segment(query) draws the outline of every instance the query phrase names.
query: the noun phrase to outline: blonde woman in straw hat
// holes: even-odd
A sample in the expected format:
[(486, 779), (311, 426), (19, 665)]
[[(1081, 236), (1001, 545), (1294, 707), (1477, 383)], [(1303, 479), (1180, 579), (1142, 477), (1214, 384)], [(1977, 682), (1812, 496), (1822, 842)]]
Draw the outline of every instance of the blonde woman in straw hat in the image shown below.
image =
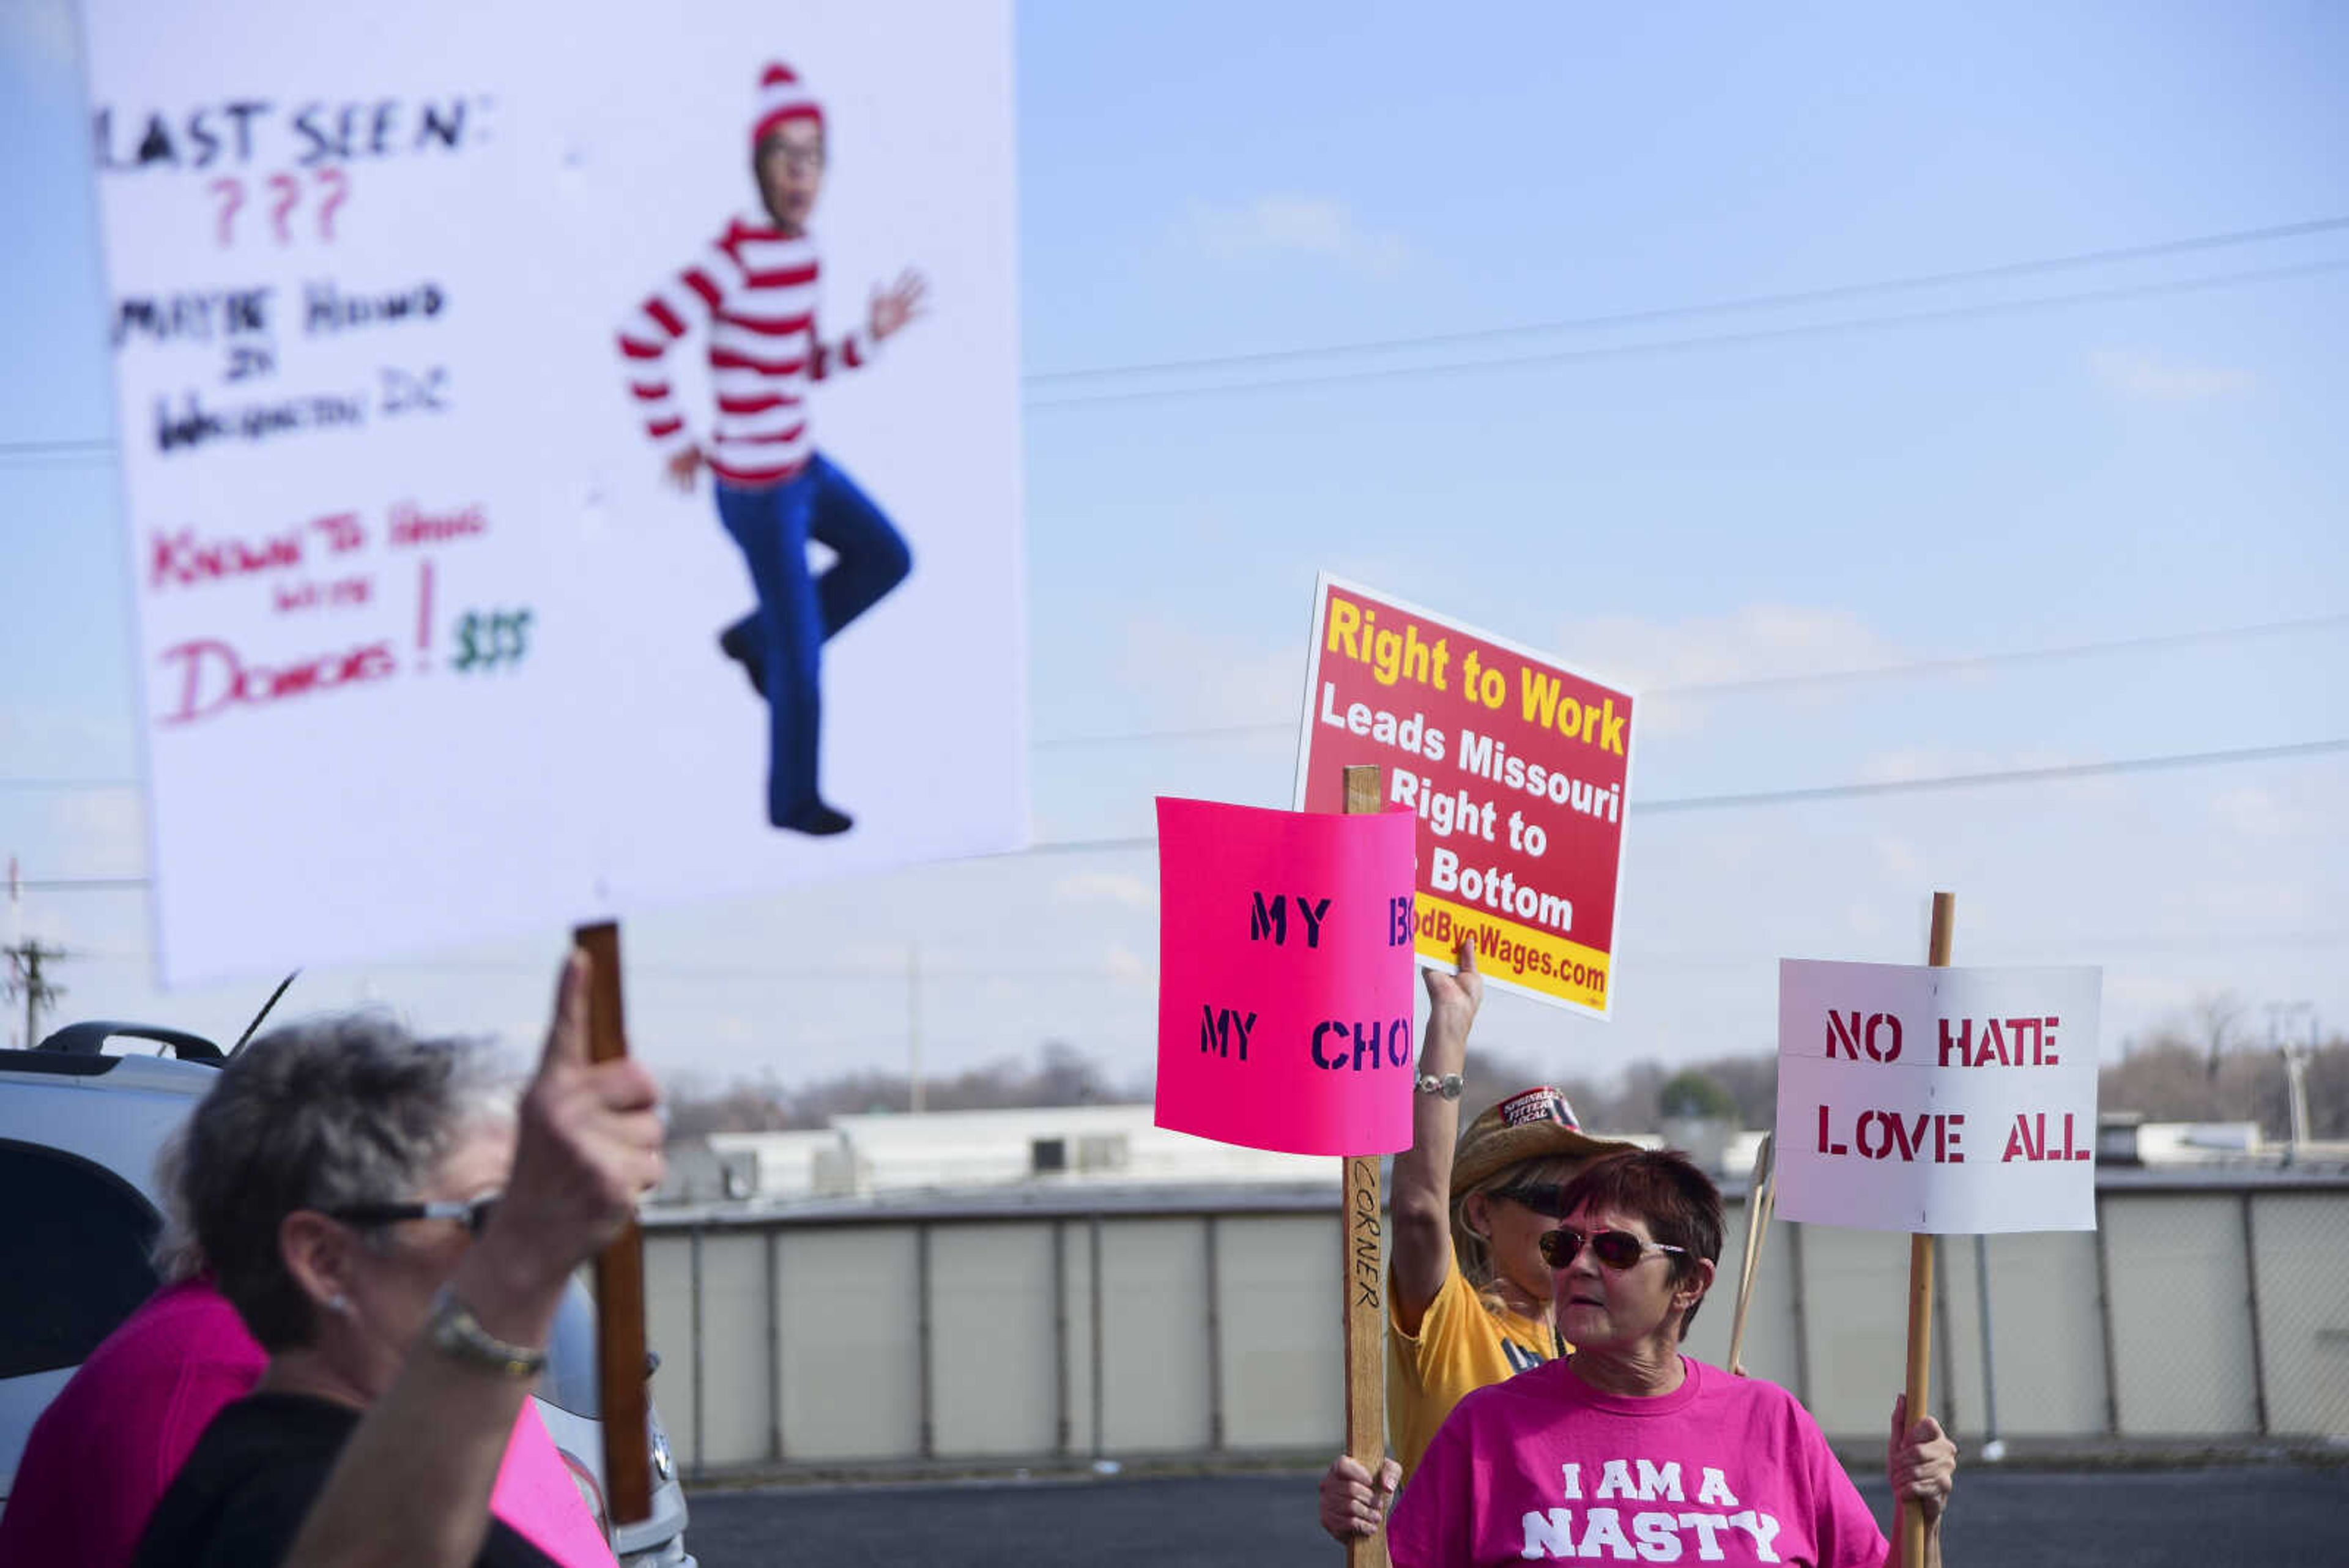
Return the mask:
[[(1568, 1353), (1551, 1318), (1552, 1273), (1540, 1253), (1540, 1236), (1557, 1226), (1562, 1187), (1591, 1158), (1635, 1147), (1585, 1135), (1564, 1095), (1549, 1086), (1526, 1089), (1483, 1111), (1461, 1133), (1459, 1103), (1467, 1038), (1484, 996), (1473, 940), (1463, 944), (1456, 975), (1431, 969), (1424, 975), (1430, 1005), (1414, 1095), (1413, 1147), (1395, 1158), (1391, 1179), (1392, 1231), (1388, 1303), (1387, 1425), (1391, 1447), (1406, 1480), (1445, 1417), (1465, 1394)], [(1320, 1483), (1320, 1515), (1324, 1529), (1341, 1542), (1375, 1531), (1376, 1507), (1392, 1494), (1350, 1458), (1340, 1457)]]

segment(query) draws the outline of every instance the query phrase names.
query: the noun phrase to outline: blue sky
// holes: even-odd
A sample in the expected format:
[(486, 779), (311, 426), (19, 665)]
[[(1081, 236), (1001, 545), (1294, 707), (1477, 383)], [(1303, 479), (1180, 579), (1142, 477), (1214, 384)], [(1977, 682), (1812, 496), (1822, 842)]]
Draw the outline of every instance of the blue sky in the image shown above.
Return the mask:
[[(1031, 384), (1027, 455), (1037, 839), (1139, 836), (1157, 792), (1285, 803), (1312, 573), (1326, 566), (1656, 691), (1635, 782), (1651, 801), (2337, 741), (2348, 734), (2349, 270), (2199, 286), (2201, 280), (2349, 263), (2349, 227), (2261, 242), (1890, 293), (1241, 369)], [(2349, 217), (2349, 14), (2325, 4), (1590, 9), (1500, 5), (1440, 23), (1424, 6), (1037, 4), (1017, 16), (1024, 331), (1030, 375), (1532, 325), (1859, 285)], [(1561, 1074), (1768, 1045), (1778, 956), (1914, 961), (1931, 888), (1960, 893), (1959, 961), (2105, 965), (2107, 1050), (2223, 990), (2349, 1020), (2349, 846), (2337, 824), (2349, 756), (2340, 753), (1806, 804), (1632, 813), (1616, 1022), (1602, 1025), (1496, 1001), (1483, 1034)], [(1152, 1059), (1155, 867), (1147, 847), (1014, 857), (630, 922), (632, 1023), (639, 1053), (663, 1066), (790, 1077), (905, 1059), (907, 953), (918, 948), (925, 1064), (947, 1069), (1063, 1037), (1132, 1076)], [(138, 766), (118, 501), (102, 461), (0, 455), (0, 841), (35, 878), (137, 875), (144, 861), (135, 791), (10, 787), (7, 780), (134, 777)], [(19, 0), (0, 22), (0, 190), (11, 223), (0, 443), (103, 438), (109, 407), (80, 88), (67, 5)], [(258, 999), (239, 987), (155, 997), (138, 894), (30, 894), (27, 926), (88, 956), (61, 971), (73, 1012), (149, 1013), (232, 1032)], [(385, 1000), (430, 1026), (531, 1031), (560, 933), (304, 982), (296, 1001)], [(2083, 646), (2127, 644), (2069, 657), (1703, 695), (1688, 686)], [(1228, 389), (1268, 374), (1390, 371), (1322, 385)], [(2185, 643), (2144, 639), (2293, 622), (2318, 624)], [(1211, 387), (1198, 396), (1069, 403), (1071, 397)], [(1457, 360), (1580, 352), (1544, 363), (1466, 370)]]

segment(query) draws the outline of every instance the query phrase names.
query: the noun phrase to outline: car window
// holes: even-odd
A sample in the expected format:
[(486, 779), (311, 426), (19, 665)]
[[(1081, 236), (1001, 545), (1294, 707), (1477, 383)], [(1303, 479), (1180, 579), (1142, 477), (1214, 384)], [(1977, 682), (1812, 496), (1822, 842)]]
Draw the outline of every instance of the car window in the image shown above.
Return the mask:
[(158, 1277), (148, 1254), (160, 1222), (152, 1207), (131, 1187), (98, 1165), (57, 1150), (0, 1140), (0, 1192), (6, 1193), (7, 1219), (0, 1227), (0, 1379), (76, 1366), (157, 1287)]

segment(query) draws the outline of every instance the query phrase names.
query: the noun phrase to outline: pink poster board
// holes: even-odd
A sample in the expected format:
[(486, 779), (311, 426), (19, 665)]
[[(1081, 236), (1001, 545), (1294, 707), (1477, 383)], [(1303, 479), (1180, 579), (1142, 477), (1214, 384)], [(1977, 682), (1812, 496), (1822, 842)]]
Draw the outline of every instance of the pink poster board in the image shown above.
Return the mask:
[(1379, 1155), (1404, 1149), (1412, 1140), (1414, 816), (1402, 811), (1352, 815), (1295, 813), (1163, 797), (1157, 802), (1162, 888), (1162, 936), (1156, 1126), (1238, 1145), (1307, 1155)]

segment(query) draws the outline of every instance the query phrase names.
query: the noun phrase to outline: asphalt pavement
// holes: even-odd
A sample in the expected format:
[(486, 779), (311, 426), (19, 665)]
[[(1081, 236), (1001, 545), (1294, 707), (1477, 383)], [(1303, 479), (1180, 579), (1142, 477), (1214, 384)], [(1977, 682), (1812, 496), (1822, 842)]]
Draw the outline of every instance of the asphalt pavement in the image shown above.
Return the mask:
[[(1314, 1524), (1314, 1475), (1287, 1473), (854, 1486), (792, 1486), (691, 1492), (688, 1542), (704, 1568), (862, 1568), (865, 1565), (1018, 1564), (1022, 1568), (1268, 1568), (1301, 1563), (1338, 1568), (1337, 1549)], [(1962, 1470), (1943, 1536), (1950, 1568), (2074, 1568), (2106, 1563), (2139, 1568), (2229, 1568), (2232, 1565), (2349, 1568), (2349, 1468), (2275, 1464), (2187, 1469)], [(1861, 1487), (1883, 1519), (1889, 1509), (1881, 1480)]]

